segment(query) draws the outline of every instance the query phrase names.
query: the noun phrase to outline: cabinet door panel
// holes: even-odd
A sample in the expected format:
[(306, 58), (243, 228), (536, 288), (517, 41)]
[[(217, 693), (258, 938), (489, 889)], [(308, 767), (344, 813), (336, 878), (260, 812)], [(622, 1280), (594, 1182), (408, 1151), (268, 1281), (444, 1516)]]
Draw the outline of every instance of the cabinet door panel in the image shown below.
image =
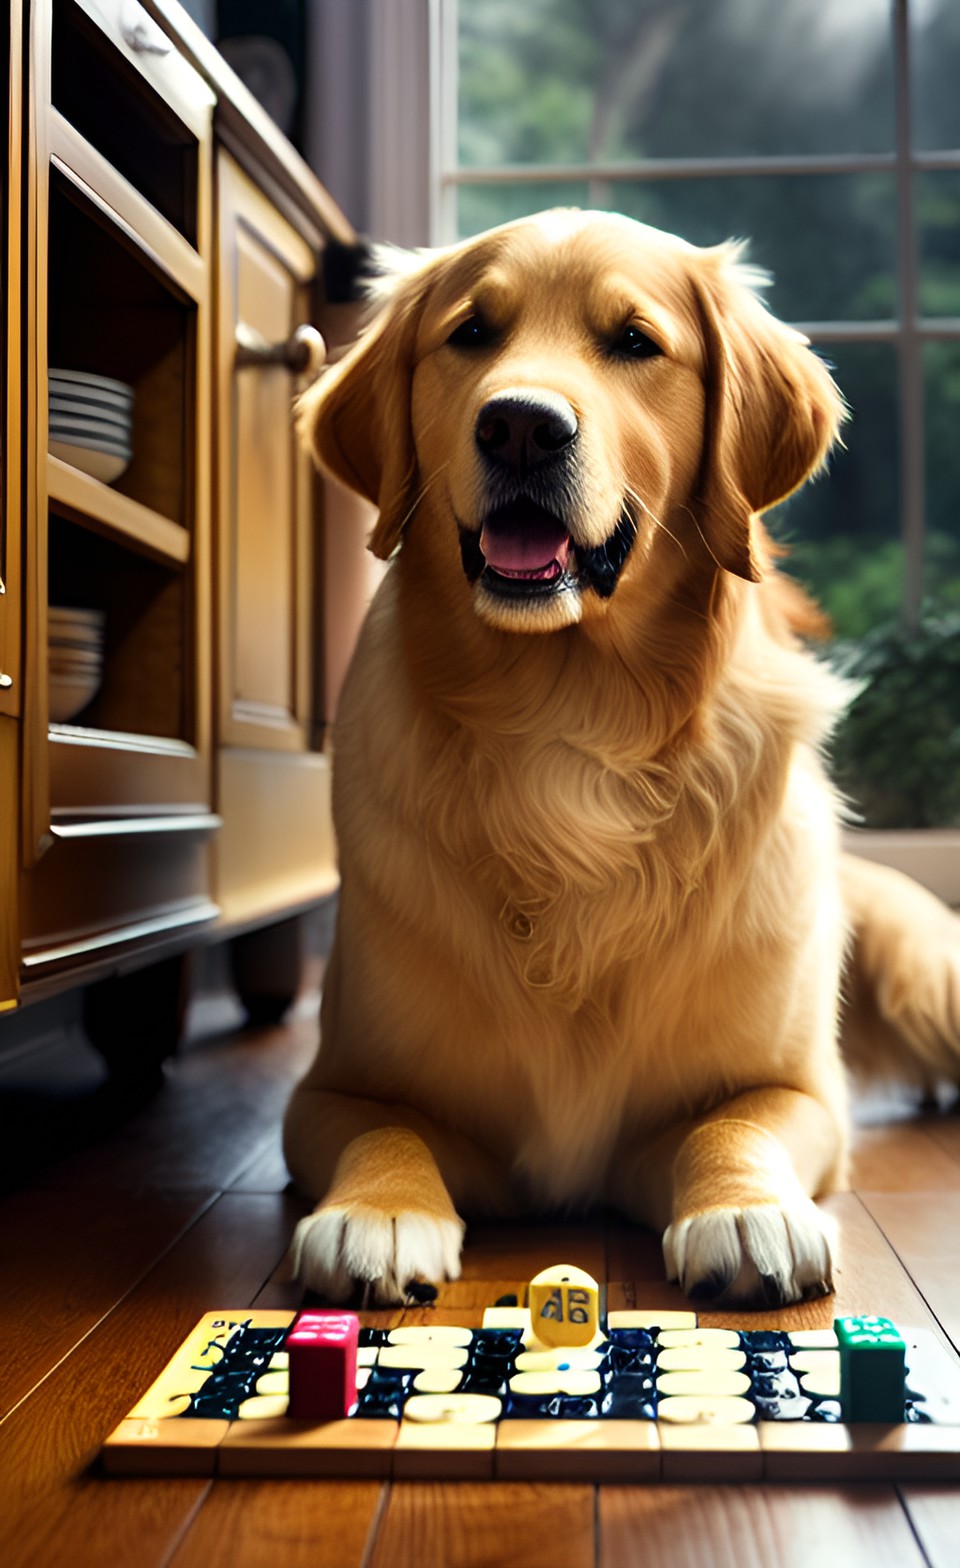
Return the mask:
[(218, 566), (220, 605), (220, 743), (297, 751), (308, 747), (311, 692), (309, 646), (313, 549), (310, 469), (295, 440), (291, 413), (296, 380), (283, 366), (235, 366), (237, 326), (269, 343), (283, 342), (309, 315), (310, 288), (316, 261), (308, 245), (225, 153), (218, 168), (221, 238), (219, 312), (220, 372)]

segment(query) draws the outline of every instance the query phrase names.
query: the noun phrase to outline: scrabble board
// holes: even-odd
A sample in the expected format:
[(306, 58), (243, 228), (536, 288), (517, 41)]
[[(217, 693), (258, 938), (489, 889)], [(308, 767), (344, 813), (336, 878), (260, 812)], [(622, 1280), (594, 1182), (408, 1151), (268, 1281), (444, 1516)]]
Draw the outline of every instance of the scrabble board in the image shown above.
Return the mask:
[(903, 1420), (893, 1425), (843, 1423), (839, 1400), (839, 1351), (833, 1330), (793, 1332), (700, 1328), (694, 1312), (609, 1312), (589, 1347), (549, 1349), (532, 1340), (528, 1310), (491, 1307), (478, 1329), (435, 1326), (361, 1330), (357, 1406), (348, 1417), (319, 1423), (289, 1418), (285, 1337), (297, 1314), (251, 1310), (210, 1312), (195, 1327), (160, 1376), (102, 1447), (102, 1464), (108, 1474), (563, 1480), (632, 1482), (799, 1480), (960, 1480), (960, 1363), (949, 1347), (928, 1331), (903, 1329), (907, 1369)]

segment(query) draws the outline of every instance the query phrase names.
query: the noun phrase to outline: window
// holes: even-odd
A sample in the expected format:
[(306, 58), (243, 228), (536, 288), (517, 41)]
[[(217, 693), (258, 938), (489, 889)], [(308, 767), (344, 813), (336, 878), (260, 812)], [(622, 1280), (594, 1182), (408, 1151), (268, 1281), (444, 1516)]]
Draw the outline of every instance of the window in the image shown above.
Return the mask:
[[(439, 0), (434, 237), (448, 241), (549, 205), (612, 207), (700, 243), (748, 237), (751, 258), (774, 274), (767, 298), (774, 313), (800, 327), (834, 368), (853, 415), (826, 477), (769, 516), (770, 527), (790, 546), (790, 565), (828, 609), (841, 643), (937, 624), (960, 650), (960, 94), (960, 7), (955, 0), (777, 0), (475, 0)], [(960, 778), (960, 745), (950, 765)]]

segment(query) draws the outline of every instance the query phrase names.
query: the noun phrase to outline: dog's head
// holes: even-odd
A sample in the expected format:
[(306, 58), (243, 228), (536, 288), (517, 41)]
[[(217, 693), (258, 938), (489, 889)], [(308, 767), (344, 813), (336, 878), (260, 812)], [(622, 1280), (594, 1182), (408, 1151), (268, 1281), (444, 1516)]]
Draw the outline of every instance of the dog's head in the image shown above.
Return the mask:
[(377, 504), (381, 513), (371, 543), (377, 555), (391, 556), (406, 529), (420, 534), (425, 554), (457, 559), (459, 579), (482, 620), (503, 630), (550, 631), (604, 612), (626, 580), (638, 581), (661, 550), (674, 551), (672, 570), (759, 579), (765, 563), (756, 515), (788, 495), (821, 465), (837, 433), (844, 407), (827, 371), (800, 335), (775, 320), (760, 303), (732, 244), (704, 250), (617, 215), (560, 211), (521, 221), (430, 256), (403, 279), (367, 335), (301, 400), (300, 425), (322, 466)]

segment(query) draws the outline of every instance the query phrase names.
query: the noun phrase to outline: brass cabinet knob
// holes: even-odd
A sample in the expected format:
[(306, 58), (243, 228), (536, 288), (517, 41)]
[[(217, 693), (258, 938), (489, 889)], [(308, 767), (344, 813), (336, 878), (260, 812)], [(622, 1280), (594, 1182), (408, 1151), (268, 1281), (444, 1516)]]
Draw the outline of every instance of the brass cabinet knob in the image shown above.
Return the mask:
[(283, 366), (295, 374), (315, 377), (322, 367), (326, 356), (326, 347), (322, 336), (314, 327), (305, 324), (297, 327), (287, 340), (279, 343), (270, 343), (254, 328), (240, 321), (236, 328), (236, 348), (235, 365), (239, 368), (259, 366)]

